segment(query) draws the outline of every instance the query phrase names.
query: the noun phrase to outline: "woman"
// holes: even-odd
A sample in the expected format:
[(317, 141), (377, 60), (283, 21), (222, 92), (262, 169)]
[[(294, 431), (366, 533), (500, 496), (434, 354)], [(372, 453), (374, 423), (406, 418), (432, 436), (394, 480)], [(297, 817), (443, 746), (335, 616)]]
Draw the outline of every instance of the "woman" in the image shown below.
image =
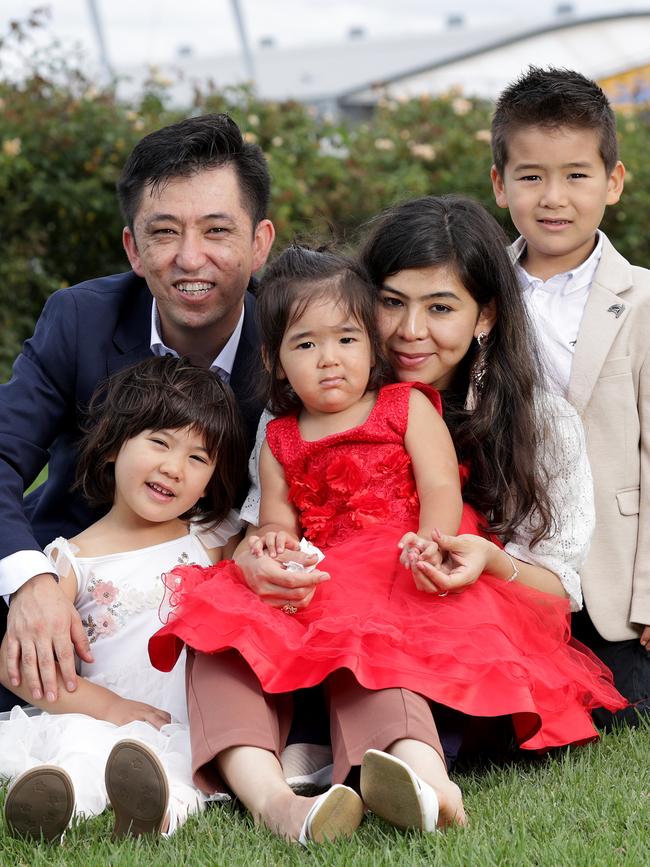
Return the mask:
[[(448, 555), (448, 569), (427, 568), (428, 592), (461, 591), (486, 571), (507, 581), (515, 580), (556, 596), (569, 596), (574, 608), (581, 603), (576, 569), (587, 548), (593, 517), (590, 480), (579, 420), (566, 403), (542, 399), (536, 356), (516, 279), (508, 259), (503, 235), (484, 209), (468, 200), (427, 198), (406, 203), (385, 213), (372, 227), (360, 256), (378, 290), (378, 322), (383, 343), (399, 381), (421, 380), (442, 391), (446, 418), (462, 465), (472, 464), (463, 497), (486, 516), (489, 532), (498, 533), (508, 545), (507, 551), (482, 536), (438, 537), (438, 544)], [(295, 840), (307, 812), (315, 807), (288, 791), (276, 757), (285, 739), (288, 726), (287, 696), (265, 696), (242, 657), (227, 653), (211, 656), (191, 655), (188, 673), (190, 716), (193, 722), (195, 778), (204, 789), (226, 781), (259, 820)], [(363, 763), (367, 782), (373, 790), (373, 810), (395, 824), (433, 830), (437, 824), (465, 821), (459, 791), (447, 777), (431, 712), (423, 698), (405, 690), (365, 691), (343, 670), (337, 678), (337, 713), (333, 735), (349, 766)], [(274, 605), (296, 609), (307, 605), (324, 573), (283, 572), (268, 556), (255, 561), (245, 552), (239, 559), (250, 586)], [(207, 696), (218, 690), (235, 712), (216, 724), (217, 733), (206, 735)], [(324, 836), (345, 833), (344, 822), (329, 821), (334, 811), (330, 805)], [(355, 744), (349, 745), (350, 719), (356, 719)]]

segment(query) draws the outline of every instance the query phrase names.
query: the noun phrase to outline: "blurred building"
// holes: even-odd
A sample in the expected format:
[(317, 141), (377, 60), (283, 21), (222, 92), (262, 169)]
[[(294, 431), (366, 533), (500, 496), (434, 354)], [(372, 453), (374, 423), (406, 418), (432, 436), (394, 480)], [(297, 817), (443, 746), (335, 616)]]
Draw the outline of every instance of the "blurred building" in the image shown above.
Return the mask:
[[(261, 98), (280, 101), (292, 98), (315, 107), (321, 113), (342, 114), (355, 118), (367, 117), (381, 98), (404, 99), (425, 94), (434, 95), (457, 88), (469, 96), (494, 97), (530, 64), (573, 68), (599, 81), (614, 103), (626, 108), (650, 101), (650, 5), (647, 11), (591, 16), (575, 15), (571, 3), (558, 5), (556, 16), (543, 24), (515, 23), (509, 28), (476, 29), (465, 26), (462, 16), (449, 16), (446, 29), (436, 33), (377, 40), (368, 38), (361, 27), (352, 29), (344, 43), (283, 49), (270, 38), (263, 40), (253, 54), (256, 90)], [(220, 89), (247, 81), (245, 63), (240, 55), (198, 58), (185, 51), (176, 62), (159, 67), (155, 73), (159, 81), (172, 81), (172, 100), (178, 105), (189, 104), (195, 84), (202, 89), (209, 83)], [(152, 71), (139, 67), (121, 70), (120, 92), (127, 97), (140, 90)]]

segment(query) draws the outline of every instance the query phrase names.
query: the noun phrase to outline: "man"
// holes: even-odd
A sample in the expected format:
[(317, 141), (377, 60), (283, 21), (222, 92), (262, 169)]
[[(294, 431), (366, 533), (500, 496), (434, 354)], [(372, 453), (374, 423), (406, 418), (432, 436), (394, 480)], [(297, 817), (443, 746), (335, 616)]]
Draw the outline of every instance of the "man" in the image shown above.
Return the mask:
[[(270, 187), (267, 163), (258, 146), (244, 142), (236, 124), (224, 114), (187, 119), (152, 133), (138, 143), (127, 162), (117, 188), (126, 223), (122, 241), (133, 271), (93, 280), (56, 292), (47, 302), (32, 337), (16, 361), (12, 378), (0, 392), (0, 594), (11, 600), (7, 618), (9, 673), (13, 686), (23, 678), (34, 698), (55, 699), (57, 694), (56, 657), (67, 690), (76, 688), (73, 650), (86, 661), (92, 660), (87, 637), (76, 612), (60, 591), (42, 546), (58, 535), (73, 536), (98, 517), (72, 488), (75, 473), (76, 447), (84, 407), (97, 385), (113, 372), (153, 354), (187, 355), (194, 364), (211, 369), (234, 388), (252, 440), (261, 408), (255, 396), (259, 355), (253, 296), (249, 291), (252, 275), (264, 265), (274, 239), (274, 227), (266, 217)], [(47, 462), (50, 468), (47, 483), (23, 500), (23, 493)], [(5, 692), (3, 705), (11, 707), (14, 698)]]

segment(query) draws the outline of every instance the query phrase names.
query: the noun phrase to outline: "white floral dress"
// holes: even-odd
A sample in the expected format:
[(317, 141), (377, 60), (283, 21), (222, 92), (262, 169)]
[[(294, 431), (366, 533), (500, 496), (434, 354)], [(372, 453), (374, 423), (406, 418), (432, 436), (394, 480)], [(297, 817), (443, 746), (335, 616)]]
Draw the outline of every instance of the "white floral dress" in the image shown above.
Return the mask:
[(79, 673), (92, 682), (103, 685), (123, 697), (144, 702), (170, 712), (173, 722), (159, 730), (140, 720), (121, 727), (83, 714), (29, 715), (16, 706), (5, 721), (0, 721), (0, 777), (11, 780), (26, 770), (45, 763), (63, 767), (72, 778), (76, 801), (75, 815), (88, 817), (100, 814), (108, 806), (104, 775), (105, 762), (115, 742), (125, 738), (140, 740), (150, 746), (159, 757), (167, 773), (170, 786), (170, 832), (183, 823), (188, 815), (202, 808), (206, 797), (194, 787), (191, 777), (191, 756), (185, 697), (184, 658), (167, 675), (153, 668), (149, 661), (147, 645), (151, 635), (167, 620), (164, 574), (181, 564), (211, 565), (206, 550), (223, 545), (241, 528), (237, 515), (233, 511), (223, 523), (208, 532), (194, 526), (184, 537), (143, 549), (98, 557), (77, 557), (75, 547), (63, 538), (56, 538), (44, 551), (60, 572), (68, 572), (71, 565), (79, 583), (75, 603), (89, 638), (94, 663), (78, 663)]

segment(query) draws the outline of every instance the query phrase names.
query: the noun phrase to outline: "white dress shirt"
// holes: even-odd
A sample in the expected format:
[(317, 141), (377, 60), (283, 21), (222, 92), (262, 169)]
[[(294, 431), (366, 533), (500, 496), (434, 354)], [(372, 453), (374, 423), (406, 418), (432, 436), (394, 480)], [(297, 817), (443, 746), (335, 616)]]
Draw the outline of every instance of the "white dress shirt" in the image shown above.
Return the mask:
[[(54, 574), (51, 561), (40, 551), (18, 551), (0, 560), (0, 594), (8, 602), (11, 595), (32, 577), (44, 573)], [(210, 370), (216, 373), (224, 382), (229, 383), (242, 331), (244, 318), (244, 306), (235, 329), (226, 344), (210, 366)], [(151, 353), (156, 356), (172, 355), (178, 358), (178, 353), (164, 344), (160, 334), (160, 321), (155, 298), (152, 305), (150, 340)]]
[(575, 269), (555, 275), (545, 281), (530, 274), (518, 263), (516, 265), (527, 308), (537, 335), (540, 348), (549, 376), (549, 387), (566, 397), (579, 329), (592, 281), (600, 260), (602, 251), (602, 235), (598, 231), (598, 240), (595, 248), (589, 257)]
[[(209, 369), (217, 374), (223, 382), (229, 384), (243, 326), (244, 316), (244, 306), (242, 310), (237, 324), (231, 336), (221, 351), (213, 361)], [(178, 358), (180, 353), (165, 345), (160, 334), (160, 320), (155, 299), (152, 304), (151, 325), (151, 338), (150, 345), (152, 353), (157, 356), (171, 355)]]

